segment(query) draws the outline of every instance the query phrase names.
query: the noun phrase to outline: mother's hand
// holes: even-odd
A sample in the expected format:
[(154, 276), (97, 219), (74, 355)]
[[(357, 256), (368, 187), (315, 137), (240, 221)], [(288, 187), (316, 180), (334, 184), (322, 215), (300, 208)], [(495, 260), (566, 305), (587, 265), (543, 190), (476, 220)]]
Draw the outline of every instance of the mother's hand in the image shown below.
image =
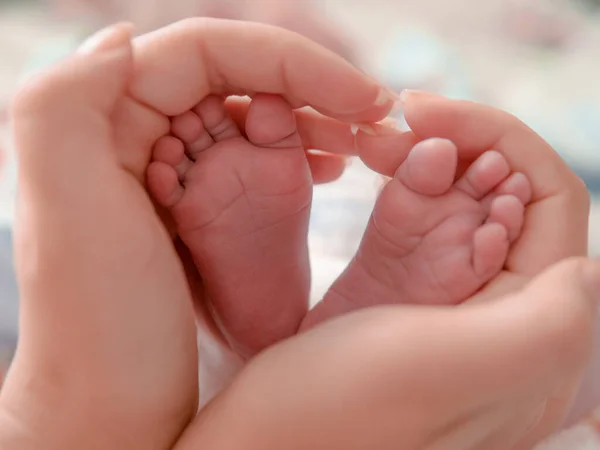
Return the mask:
[[(412, 131), (404, 133), (396, 132), (377, 125), (373, 130), (381, 135), (377, 137), (360, 132), (357, 138), (358, 146), (364, 161), (375, 170), (383, 174), (390, 175), (417, 141), (433, 137), (441, 137), (449, 139), (456, 143), (463, 166), (469, 164), (485, 151), (493, 149), (503, 153), (514, 171), (524, 173), (531, 181), (532, 197), (527, 209), (526, 218), (522, 235), (511, 251), (505, 267), (505, 271), (484, 289), (477, 299), (493, 298), (522, 287), (535, 275), (564, 258), (583, 256), (588, 252), (588, 227), (590, 204), (590, 197), (585, 185), (547, 143), (533, 131), (512, 115), (490, 107), (469, 102), (448, 99), (432, 94), (417, 92), (405, 92), (403, 96), (405, 116)], [(563, 389), (553, 397), (548, 405), (545, 425), (549, 431), (562, 421), (580, 383), (582, 366), (579, 371), (574, 371), (570, 382), (565, 381)], [(587, 408), (596, 406), (590, 403)]]
[[(423, 94), (405, 93), (405, 113), (412, 132), (399, 133), (382, 126), (372, 126), (378, 137), (360, 131), (356, 140), (362, 159), (379, 172), (390, 176), (417, 141), (439, 135), (457, 143), (464, 166), (490, 148), (503, 152), (514, 170), (523, 172), (531, 181), (533, 191), (523, 235), (511, 253), (506, 270), (481, 296), (495, 301), (471, 302), (460, 308), (444, 309), (394, 307), (362, 312), (336, 320), (270, 351), (252, 363), (185, 435), (178, 450), (190, 450), (199, 439), (216, 448), (258, 444), (257, 448), (361, 450), (367, 448), (415, 450), (528, 450), (561, 424), (589, 359), (597, 318), (597, 303), (600, 290), (600, 264), (581, 259), (554, 264), (564, 258), (586, 255), (589, 196), (583, 184), (546, 142), (514, 117), (489, 107)], [(225, 419), (236, 424), (236, 433), (223, 434)], [(531, 281), (532, 277), (552, 265), (551, 269)]]
[(527, 216), (521, 237), (512, 249), (506, 265), (507, 275), (513, 274), (511, 282), (506, 282), (505, 277), (501, 277), (502, 286), (493, 289), (495, 294), (520, 285), (533, 276), (564, 258), (588, 255), (588, 227), (590, 207), (590, 197), (585, 185), (550, 146), (538, 135), (515, 117), (503, 111), (490, 107), (465, 101), (452, 100), (428, 93), (406, 91), (403, 95), (404, 112), (411, 131), (406, 133), (395, 132), (381, 126), (374, 127), (381, 135), (376, 137), (360, 132), (357, 138), (359, 151), (365, 163), (378, 172), (390, 176), (417, 141), (433, 137), (447, 138), (457, 144), (461, 165), (468, 165), (484, 152), (491, 149), (501, 152), (507, 159), (513, 171), (522, 173), (528, 177), (532, 186), (532, 197), (527, 209)]
[[(0, 446), (14, 448), (169, 449), (195, 414), (198, 397), (196, 331), (190, 290), (173, 244), (144, 189), (143, 178), (155, 140), (169, 131), (169, 116), (185, 111), (211, 92), (219, 94), (265, 92), (282, 94), (297, 106), (310, 105), (330, 117), (356, 122), (379, 120), (391, 109), (394, 99), (389, 92), (333, 54), (295, 34), (267, 26), (212, 20), (188, 20), (136, 40), (132, 54), (128, 26), (114, 27), (88, 41), (75, 56), (30, 81), (17, 96), (12, 111), (12, 128), (19, 159), (19, 208), (16, 226), (16, 262), (21, 291), (20, 343), (0, 400)], [(335, 151), (352, 142), (350, 128), (330, 119), (303, 128), (312, 148)]]
[(374, 308), (334, 320), (269, 350), (250, 363), (229, 388), (204, 411), (178, 444), (176, 450), (193, 450), (198, 448), (316, 450), (529, 450), (555, 426), (554, 396), (561, 397), (588, 361), (600, 287), (600, 264), (581, 259), (563, 262), (540, 276), (519, 292), (462, 308), (429, 308), (405, 306)]

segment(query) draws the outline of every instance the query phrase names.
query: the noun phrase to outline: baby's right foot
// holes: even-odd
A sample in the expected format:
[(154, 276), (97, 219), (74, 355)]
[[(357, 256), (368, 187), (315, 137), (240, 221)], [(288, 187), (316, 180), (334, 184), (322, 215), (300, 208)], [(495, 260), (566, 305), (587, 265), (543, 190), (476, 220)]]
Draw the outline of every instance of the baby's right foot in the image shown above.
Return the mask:
[(506, 159), (498, 152), (488, 151), (471, 165), (459, 180), (455, 181), (458, 157), (456, 147), (450, 142), (439, 138), (418, 143), (381, 193), (356, 256), (319, 305), (307, 317), (302, 328), (307, 328), (330, 317), (362, 307), (396, 303), (430, 305), (454, 305), (466, 300), (500, 272), (504, 266), (510, 244), (519, 237), (524, 219), (524, 207), (530, 200), (530, 184), (523, 174), (512, 173)]
[(158, 203), (169, 209), (175, 221), (179, 236), (189, 249), (203, 281), (207, 298), (225, 335), (234, 349), (243, 354), (249, 356), (278, 341), (295, 334), (308, 309), (310, 282), (307, 237), (312, 191), (311, 173), (302, 143), (296, 129), (295, 118), (291, 108), (281, 97), (262, 95), (254, 98), (247, 115), (244, 135), (226, 112), (223, 99), (214, 96), (206, 99), (191, 111), (173, 119), (172, 132), (176, 137), (165, 137), (156, 144), (152, 163), (148, 170), (148, 185)]

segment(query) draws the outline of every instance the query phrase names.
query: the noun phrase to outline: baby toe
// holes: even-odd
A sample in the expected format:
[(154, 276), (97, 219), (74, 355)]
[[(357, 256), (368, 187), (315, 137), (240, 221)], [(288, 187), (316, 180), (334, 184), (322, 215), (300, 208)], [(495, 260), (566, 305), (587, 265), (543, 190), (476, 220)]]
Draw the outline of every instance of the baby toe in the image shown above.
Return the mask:
[(433, 138), (421, 142), (415, 145), (405, 160), (396, 172), (395, 177), (407, 187), (418, 194), (432, 196), (438, 196), (447, 192), (451, 187), (455, 179), (458, 157), (457, 148), (452, 142), (444, 139)]
[(468, 167), (462, 177), (456, 183), (454, 187), (478, 201), (488, 194), (510, 175), (510, 168), (506, 159), (501, 153), (494, 151), (487, 151)]
[(155, 161), (150, 164), (147, 170), (147, 179), (148, 189), (159, 205), (167, 208), (171, 208), (177, 204), (183, 197), (184, 193), (184, 189), (179, 182), (178, 175), (173, 166), (162, 162)]
[(173, 167), (177, 173), (178, 179), (183, 181), (188, 170), (192, 167), (193, 163), (187, 156), (185, 153), (185, 147), (182, 141), (172, 136), (165, 136), (156, 142), (153, 152), (153, 161), (161, 162)]
[(193, 110), (201, 120), (206, 131), (215, 143), (230, 139), (241, 137), (241, 133), (238, 128), (235, 122), (228, 113), (225, 107), (224, 99), (214, 95), (210, 95), (200, 102)]
[(506, 195), (514, 196), (520, 200), (523, 205), (526, 205), (530, 203), (532, 198), (532, 188), (529, 180), (523, 173), (516, 172), (511, 175), (494, 189), (494, 191), (487, 195), (482, 201), (483, 204), (489, 208), (493, 200), (499, 196)]
[(472, 263), (475, 274), (482, 279), (488, 280), (502, 270), (508, 253), (509, 248), (508, 231), (504, 225), (497, 223), (487, 223), (476, 230), (473, 236), (473, 250)]
[(489, 216), (487, 222), (499, 224), (506, 228), (508, 234), (508, 238), (510, 242), (516, 241), (520, 235), (524, 222), (525, 206), (517, 197), (510, 195), (503, 195), (495, 198), (490, 205)]
[(246, 126), (246, 133), (250, 142), (259, 147), (276, 148), (285, 148), (302, 147), (302, 141), (298, 132), (295, 117), (292, 108), (286, 100), (279, 96), (262, 94), (255, 97), (251, 104), (247, 117)]

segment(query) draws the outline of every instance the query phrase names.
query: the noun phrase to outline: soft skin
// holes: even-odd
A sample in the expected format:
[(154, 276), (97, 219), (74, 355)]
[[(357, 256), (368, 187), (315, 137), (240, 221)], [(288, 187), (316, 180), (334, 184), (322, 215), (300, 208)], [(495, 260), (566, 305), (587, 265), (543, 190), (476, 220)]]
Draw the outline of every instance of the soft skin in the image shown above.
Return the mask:
[[(496, 136), (498, 112), (460, 103), (456, 117), (448, 100), (413, 97), (405, 101), (406, 113), (414, 112), (413, 126), (439, 135), (452, 132), (446, 122), (455, 116), (456, 134), (491, 135), (523, 150), (505, 154), (510, 163), (531, 178), (539, 204), (529, 218), (532, 228), (543, 222), (546, 231), (525, 231), (511, 258), (514, 273), (498, 279), (487, 292), (496, 299), (453, 309), (395, 307), (365, 311), (336, 320), (272, 348), (251, 362), (230, 387), (194, 419), (197, 400), (197, 353), (193, 302), (202, 303), (202, 290), (188, 281), (165, 224), (159, 219), (142, 183), (153, 142), (168, 130), (168, 116), (184, 112), (210, 93), (266, 92), (283, 94), (294, 106), (311, 105), (330, 118), (308, 115), (298, 120), (310, 147), (337, 152), (353, 140), (349, 122), (376, 122), (387, 114), (394, 101), (387, 91), (336, 56), (291, 33), (269, 27), (227, 22), (196, 20), (183, 22), (136, 40), (133, 60), (127, 27), (116, 27), (96, 38), (77, 55), (31, 81), (17, 96), (12, 111), (13, 133), (20, 157), (17, 264), (22, 295), (21, 342), (0, 399), (0, 447), (22, 450), (35, 448), (144, 449), (199, 448), (284, 449), (526, 449), (559, 424), (589, 357), (600, 277), (599, 264), (582, 258), (567, 260), (530, 280), (526, 279), (564, 257), (584, 254), (588, 197), (580, 182), (537, 136), (511, 117)], [(388, 139), (403, 139), (407, 136), (359, 136), (356, 142), (361, 155), (374, 155), (372, 165), (385, 173), (385, 158), (376, 149)], [(480, 146), (453, 139), (466, 159), (475, 157)], [(551, 174), (552, 187), (540, 188), (540, 174)], [(401, 159), (400, 143), (390, 155)]]

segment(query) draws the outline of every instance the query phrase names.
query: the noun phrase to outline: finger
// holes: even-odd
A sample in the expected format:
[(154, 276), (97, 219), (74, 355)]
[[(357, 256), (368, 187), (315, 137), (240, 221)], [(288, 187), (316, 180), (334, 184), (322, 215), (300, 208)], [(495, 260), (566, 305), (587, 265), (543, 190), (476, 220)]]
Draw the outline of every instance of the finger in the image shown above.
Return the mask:
[[(419, 356), (411, 355), (410, 365), (425, 383), (415, 380), (411, 386), (416, 392), (422, 388), (421, 401), (442, 402), (448, 406), (447, 417), (467, 417), (474, 412), (501, 410), (513, 411), (519, 404), (529, 404), (529, 413), (523, 416), (530, 429), (521, 429), (521, 448), (529, 448), (560, 426), (579, 384), (583, 371), (590, 359), (598, 305), (597, 296), (600, 291), (600, 263), (574, 259), (566, 261), (552, 267), (519, 292), (495, 301), (453, 310), (446, 314), (429, 313), (420, 319), (413, 317), (411, 323), (434, 331), (427, 332), (427, 344), (418, 350)], [(390, 342), (399, 337), (387, 335), (379, 322), (379, 329)], [(389, 318), (398, 324), (402, 317), (398, 311), (396, 318)], [(490, 432), (501, 425), (491, 423)], [(482, 448), (508, 448), (508, 446), (491, 446)], [(431, 361), (435, 361), (436, 370), (432, 370)], [(401, 348), (396, 348), (396, 354), (401, 354)]]
[(525, 173), (533, 184), (535, 199), (552, 196), (563, 192), (563, 186), (558, 183), (548, 183), (548, 180), (557, 177), (575, 178), (571, 171), (555, 150), (539, 136), (515, 117), (503, 111), (483, 105), (470, 102), (447, 99), (439, 96), (409, 92), (405, 94), (404, 108), (407, 121), (412, 131), (422, 139), (434, 135), (453, 139), (460, 150), (462, 159), (473, 161), (485, 151), (492, 149), (496, 150), (495, 144), (498, 143), (499, 150), (508, 160), (512, 170)]
[[(496, 432), (519, 408), (524, 421), (535, 424), (548, 396), (543, 416), (528, 438), (538, 439), (556, 426), (568, 400), (570, 387), (576, 380), (589, 355), (589, 343), (596, 306), (591, 294), (599, 289), (600, 269), (595, 265), (596, 286), (586, 284), (588, 265), (581, 261), (569, 261), (550, 270), (521, 292), (501, 300), (468, 307), (447, 309), (426, 309), (403, 307), (372, 308), (329, 322), (273, 348), (250, 363), (233, 384), (187, 431), (177, 450), (193, 449), (201, 442), (214, 448), (240, 445), (298, 450), (306, 448), (359, 450), (365, 448), (432, 448), (431, 443), (446, 437), (458, 440), (470, 431), (471, 417), (486, 416), (487, 433), (476, 437), (482, 440)], [(301, 429), (302, 433), (289, 434), (290, 427)], [(232, 426), (236, 428), (235, 436), (224, 430)], [(311, 376), (317, 369), (320, 377)], [(303, 389), (293, 389), (300, 383)], [(508, 432), (511, 441), (516, 437)]]
[[(404, 96), (405, 117), (412, 131), (408, 133), (384, 136), (375, 138), (360, 132), (357, 138), (357, 145), (364, 160), (371, 167), (385, 174), (390, 172), (399, 159), (404, 159), (414, 141), (436, 136), (450, 139), (458, 146), (460, 159), (471, 161), (492, 148), (504, 155), (513, 171), (521, 172), (530, 180), (532, 191), (532, 202), (529, 206), (522, 237), (512, 251), (507, 262), (507, 268), (520, 273), (534, 274), (563, 258), (587, 254), (587, 228), (589, 209), (589, 195), (583, 183), (570, 169), (554, 150), (538, 135), (513, 116), (493, 108), (464, 101), (452, 100), (430, 94), (410, 93)], [(540, 245), (540, 243), (552, 242), (552, 245)], [(390, 156), (390, 152), (397, 154)]]
[[(297, 128), (306, 150), (318, 150), (330, 153), (349, 155), (357, 155), (354, 143), (354, 136), (351, 125), (328, 117), (318, 113), (311, 109), (306, 108), (295, 111)], [(244, 129), (247, 112), (250, 104), (250, 100), (246, 98), (234, 97), (227, 99), (226, 106), (229, 113), (240, 129)]]
[(313, 179), (313, 184), (322, 184), (334, 181), (341, 177), (347, 165), (347, 158), (340, 155), (336, 155), (324, 153), (308, 152), (307, 156)]
[(180, 114), (191, 108), (209, 94), (241, 94), (266, 93), (281, 94), (296, 107), (308, 105), (329, 116), (353, 122), (371, 122), (383, 119), (391, 109), (395, 101), (394, 96), (372, 79), (354, 68), (342, 58), (295, 33), (266, 25), (243, 22), (208, 19), (189, 19), (137, 39), (135, 43), (136, 65), (134, 81), (129, 92), (138, 100), (170, 116)]
[[(438, 363), (449, 376), (445, 377), (447, 391), (462, 392), (464, 400), (475, 406), (478, 398), (489, 405), (496, 404), (498, 408), (513, 410), (518, 403), (529, 402), (530, 412), (521, 419), (530, 425), (521, 429), (518, 448), (530, 448), (559, 427), (563, 421), (581, 379), (583, 371), (590, 359), (597, 307), (597, 293), (600, 288), (600, 265), (590, 261), (572, 259), (554, 266), (535, 279), (521, 291), (498, 300), (468, 308), (455, 317), (456, 321), (449, 325), (461, 330), (446, 340), (448, 355), (453, 355), (454, 361), (445, 358)], [(495, 445), (482, 448), (508, 448)], [(503, 439), (500, 435), (494, 439)]]
[[(161, 376), (161, 383), (179, 385), (189, 398), (177, 400), (156, 390), (156, 402), (174, 411), (184, 409), (193, 415), (197, 388), (197, 359), (193, 315), (189, 294), (170, 240), (142, 186), (123, 168), (115, 142), (113, 114), (124, 98), (132, 63), (129, 27), (118, 26), (104, 31), (95, 37), (94, 46), (84, 46), (80, 53), (34, 78), (16, 96), (12, 110), (12, 131), (19, 157), (19, 197), (18, 232), (15, 238), (16, 263), (20, 282), (20, 342), (14, 379), (23, 374), (43, 378), (50, 375), (58, 404), (45, 405), (52, 410), (74, 402), (80, 406), (81, 416), (89, 419), (90, 409), (113, 409), (115, 397), (123, 404), (136, 405), (148, 392), (138, 380), (152, 378), (159, 359), (172, 369), (170, 381)], [(170, 423), (164, 435), (171, 442), (170, 435), (179, 433), (181, 424)], [(164, 335), (172, 336), (179, 354), (175, 357)], [(89, 410), (80, 403), (90, 395), (96, 398)], [(168, 287), (156, 280), (165, 275), (174, 281)], [(176, 336), (171, 335), (175, 323), (179, 330)]]
[[(431, 133), (456, 140), (462, 157), (469, 160), (475, 159), (484, 151), (494, 148), (505, 156), (513, 170), (525, 174), (530, 181), (532, 189), (532, 203), (529, 207), (521, 238), (511, 253), (507, 263), (507, 268), (521, 273), (534, 274), (557, 261), (567, 257), (587, 254), (587, 226), (589, 211), (589, 196), (583, 183), (579, 180), (555, 151), (538, 135), (513, 116), (492, 108), (467, 102), (448, 100), (441, 97), (415, 94), (408, 96), (405, 105), (406, 118), (413, 131), (421, 138), (428, 137)], [(552, 245), (541, 246), (539, 242), (552, 242)]]
[(418, 143), (423, 140), (411, 131), (405, 132), (401, 132), (382, 125), (372, 125), (375, 136), (359, 131), (355, 139), (357, 151), (363, 163), (376, 172), (388, 177), (392, 177), (397, 169), (406, 159), (412, 148)]
[[(343, 173), (347, 165), (347, 157), (341, 155), (351, 155), (355, 154), (354, 140), (351, 125), (322, 115), (311, 109), (294, 110), (296, 118), (296, 125), (304, 146), (307, 151), (307, 156), (315, 184), (329, 183), (338, 179)], [(237, 97), (228, 98), (225, 105), (229, 114), (240, 130), (244, 131), (247, 113), (250, 105), (250, 99)]]
[[(594, 338), (597, 334), (598, 294), (600, 290), (600, 263), (579, 259), (570, 259), (557, 264), (533, 280), (523, 291), (508, 298), (504, 308), (507, 313), (506, 320), (513, 320), (518, 323), (516, 316), (523, 317), (523, 322), (512, 330), (520, 328), (522, 351), (519, 356), (523, 369), (530, 371), (523, 376), (524, 387), (531, 387), (549, 382), (551, 387), (544, 409), (536, 426), (531, 429), (518, 448), (530, 448), (563, 425), (565, 418), (581, 383), (583, 373), (589, 363), (592, 354)], [(498, 361), (498, 370), (500, 364), (510, 362), (506, 361)], [(531, 326), (535, 319), (538, 325)], [(527, 320), (529, 320), (529, 330), (527, 331)]]

